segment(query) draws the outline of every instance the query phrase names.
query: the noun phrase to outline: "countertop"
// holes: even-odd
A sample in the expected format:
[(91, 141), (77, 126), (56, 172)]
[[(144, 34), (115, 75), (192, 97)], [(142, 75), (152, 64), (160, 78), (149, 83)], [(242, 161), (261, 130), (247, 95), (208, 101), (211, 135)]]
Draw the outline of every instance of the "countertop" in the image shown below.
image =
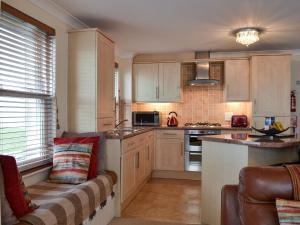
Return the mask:
[(248, 128), (234, 128), (226, 126), (216, 127), (200, 127), (202, 128), (196, 127), (188, 127), (182, 126), (176, 127), (161, 126), (157, 127), (133, 127), (139, 130), (135, 132), (123, 132), (123, 133), (119, 135), (115, 135), (109, 131), (107, 132), (106, 133), (106, 138), (109, 139), (124, 139), (128, 138), (144, 133), (154, 130), (197, 130), (201, 129), (201, 130), (205, 129), (214, 130), (219, 130), (246, 131), (250, 131), (253, 129), (246, 127)]
[(266, 148), (283, 148), (296, 146), (300, 144), (300, 136), (298, 135), (293, 136), (295, 137), (276, 137), (272, 138), (266, 137), (252, 137), (245, 133), (242, 133), (238, 134), (223, 134), (219, 135), (203, 136), (199, 137), (200, 140), (206, 141), (217, 142), (235, 144), (246, 145), (255, 147)]

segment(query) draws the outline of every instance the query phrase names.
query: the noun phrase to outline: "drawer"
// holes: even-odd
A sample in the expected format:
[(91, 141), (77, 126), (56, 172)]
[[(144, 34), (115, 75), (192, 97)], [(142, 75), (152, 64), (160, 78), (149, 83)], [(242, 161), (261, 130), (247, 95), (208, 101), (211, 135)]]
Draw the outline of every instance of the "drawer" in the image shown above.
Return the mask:
[(170, 139), (184, 139), (184, 131), (182, 130), (157, 130), (156, 133), (156, 138), (161, 139), (169, 138)]
[(139, 136), (136, 136), (122, 140), (122, 150), (123, 154), (131, 150), (135, 149), (138, 145), (139, 141), (138, 143), (137, 138)]
[(101, 118), (97, 119), (97, 131), (106, 131), (114, 129), (115, 124), (114, 123), (114, 118), (110, 117), (111, 118)]

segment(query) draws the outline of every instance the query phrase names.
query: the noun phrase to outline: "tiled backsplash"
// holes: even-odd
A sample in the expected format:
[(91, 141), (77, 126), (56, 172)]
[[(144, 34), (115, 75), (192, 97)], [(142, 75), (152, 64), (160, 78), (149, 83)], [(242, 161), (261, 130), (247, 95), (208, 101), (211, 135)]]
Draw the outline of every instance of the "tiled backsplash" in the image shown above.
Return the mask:
[[(183, 90), (182, 103), (132, 103), (132, 111), (159, 111), (162, 115), (162, 124), (166, 126), (168, 113), (171, 111), (177, 112), (178, 116), (179, 125), (183, 125), (187, 122), (195, 122), (204, 121), (221, 123), (223, 125), (229, 125), (229, 122), (225, 122), (225, 112), (233, 112), (233, 114), (242, 114), (247, 115), (250, 119), (251, 111), (251, 103), (247, 102), (235, 103), (228, 103), (224, 102), (223, 93), (223, 82), (215, 86), (211, 86), (191, 87), (186, 85), (186, 81), (193, 78), (195, 68), (193, 64), (182, 64), (182, 78)], [(211, 67), (211, 76), (222, 81), (223, 76), (219, 74), (223, 73), (222, 66), (216, 65)]]

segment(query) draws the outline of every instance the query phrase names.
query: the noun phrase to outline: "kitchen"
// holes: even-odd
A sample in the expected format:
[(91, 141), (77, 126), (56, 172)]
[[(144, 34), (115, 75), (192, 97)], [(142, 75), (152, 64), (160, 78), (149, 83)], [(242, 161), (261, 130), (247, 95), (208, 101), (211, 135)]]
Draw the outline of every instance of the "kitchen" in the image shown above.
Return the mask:
[[(86, 60), (79, 65), (76, 58), (81, 56), (79, 52), (86, 48), (87, 43), (80, 40), (98, 37), (99, 42), (103, 42), (103, 34), (95, 28), (86, 30), (72, 31), (69, 38), (72, 56), (71, 64), (72, 82), (69, 87), (69, 96), (78, 96), (69, 103), (69, 109), (73, 111), (69, 115), (69, 131), (77, 132), (96, 131), (106, 131), (103, 158), (106, 169), (115, 171), (119, 179), (115, 197), (116, 205), (116, 216), (154, 220), (197, 224), (201, 223), (218, 224), (218, 222), (207, 220), (208, 215), (219, 215), (219, 199), (216, 199), (216, 204), (207, 209), (207, 186), (210, 182), (207, 178), (212, 171), (206, 166), (215, 160), (204, 160), (207, 156), (204, 143), (206, 135), (214, 136), (252, 133), (251, 126), (263, 129), (266, 117), (273, 117), (286, 128), (297, 124), (290, 121), (295, 119), (296, 113), (291, 111), (291, 91), (297, 88), (298, 63), (297, 58), (292, 51), (227, 53), (217, 52), (192, 52), (138, 54), (132, 59), (119, 59), (118, 66), (111, 59), (110, 70), (115, 67), (115, 79), (108, 78), (100, 93), (90, 88), (91, 80), (82, 80), (83, 76), (79, 71), (86, 68)], [(180, 190), (171, 197), (162, 190)], [(85, 115), (91, 115), (97, 120), (80, 120)], [(99, 66), (91, 59), (90, 68)], [(221, 192), (220, 185), (217, 185), (218, 197)], [(102, 103), (107, 107), (95, 107), (94, 101), (97, 106)], [(296, 125), (294, 129), (290, 129), (286, 134), (297, 130)], [(102, 83), (97, 83), (97, 76), (94, 82), (101, 87)], [(111, 91), (115, 85), (115, 97)], [(84, 103), (77, 100), (85, 97)], [(239, 178), (235, 170), (235, 181)], [(118, 97), (116, 104), (111, 100)], [(86, 89), (92, 94), (86, 96)], [(115, 111), (118, 119), (115, 124)], [(77, 79), (85, 82), (77, 83)], [(105, 96), (106, 90), (110, 97)], [(95, 52), (90, 50), (91, 56)], [(78, 63), (73, 66), (73, 61)]]
[[(24, 184), (29, 187), (47, 178), (55, 158), (52, 154), (54, 138), (97, 136), (101, 140), (92, 159), (98, 163), (94, 168), (95, 176), (112, 173), (107, 201), (90, 209), (89, 215), (79, 224), (130, 225), (150, 224), (155, 225), (187, 224), (228, 225), (222, 221), (222, 188), (227, 185), (238, 185), (241, 168), (255, 166), (281, 166), (286, 163), (299, 163), (300, 127), (300, 50), (299, 37), (300, 5), (298, 1), (264, 0), (259, 1), (217, 0), (190, 1), (174, 0), (122, 0), (88, 0), (84, 1), (76, 0), (0, 0), (1, 6), (6, 16), (1, 19), (1, 43), (1, 56), (0, 90), (4, 87), (0, 117), (1, 124), (1, 154), (16, 157), (18, 169), (22, 168), (22, 160), (39, 161), (30, 166), (29, 174), (24, 173)], [(40, 43), (36, 30), (44, 34), (51, 47), (51, 60), (43, 60), (41, 56), (50, 49), (42, 44), (37, 46), (44, 50), (38, 51), (32, 44), (33, 40)], [(27, 53), (15, 26), (35, 31), (25, 44), (33, 48), (33, 56)], [(12, 137), (9, 149), (2, 143), (10, 133), (4, 129), (14, 120), (25, 120), (16, 125), (19, 129)], [(23, 104), (8, 106), (4, 99), (14, 97)], [(30, 159), (31, 143), (38, 143), (36, 158)], [(48, 98), (51, 109), (40, 103), (41, 99)], [(42, 89), (47, 86), (52, 87), (46, 97)], [(35, 110), (34, 117), (30, 117), (28, 110), (32, 106)], [(32, 94), (30, 84), (42, 92)], [(44, 72), (52, 79), (44, 79), (40, 75)], [(18, 158), (19, 152), (8, 151), (16, 148), (23, 156)], [(46, 129), (45, 120), (50, 127), (51, 133)], [(24, 84), (26, 92), (17, 87)], [(33, 98), (34, 104), (23, 99)], [(37, 130), (38, 136), (32, 133), (31, 129)], [(29, 74), (34, 74), (35, 78), (31, 80)], [(229, 213), (233, 205), (227, 205)], [(24, 147), (13, 145), (20, 142)], [(45, 142), (48, 151), (45, 156)], [(31, 120), (38, 121), (34, 126)]]
[[(131, 138), (125, 135), (126, 144), (119, 140), (108, 140), (108, 149), (117, 148), (119, 153), (117, 156), (126, 166), (118, 165), (110, 169), (120, 171), (121, 176), (120, 183), (125, 185), (120, 190), (122, 196), (126, 196), (121, 201), (122, 216), (156, 219), (160, 217), (145, 210), (137, 210), (142, 206), (146, 207), (146, 203), (141, 204), (139, 193), (143, 191), (143, 187), (151, 174), (151, 178), (201, 180), (202, 162), (202, 143), (201, 136), (212, 135), (228, 135), (244, 133), (251, 133), (251, 125), (259, 128), (263, 127), (264, 118), (255, 115), (250, 95), (250, 68), (254, 60), (258, 58), (269, 58), (270, 62), (278, 60), (285, 71), (280, 71), (279, 74), (285, 73), (287, 79), (290, 75), (290, 68), (284, 67), (285, 59), (290, 59), (289, 55), (282, 54), (262, 55), (255, 53), (251, 56), (219, 58), (213, 59), (206, 53), (189, 53), (194, 56), (205, 55), (205, 59), (199, 59), (200, 63), (187, 57), (182, 58), (183, 63), (170, 62), (176, 57), (178, 61), (179, 54), (171, 56), (169, 53), (166, 60), (164, 54), (158, 54), (137, 56), (133, 60), (133, 100), (130, 109), (132, 113), (128, 126), (132, 126), (136, 128), (149, 126), (155, 131), (150, 135), (154, 140), (154, 146), (146, 148), (146, 159), (153, 158), (153, 173), (147, 173), (146, 178), (135, 186), (127, 187), (128, 183), (132, 184), (135, 180), (125, 181), (129, 177), (134, 177), (134, 173), (128, 175), (126, 171), (127, 167), (127, 153), (122, 154), (122, 149)], [(173, 66), (171, 82), (171, 96), (164, 95), (161, 101), (159, 89), (168, 87), (156, 87), (161, 84), (169, 85), (167, 81), (154, 83), (152, 88), (146, 89), (146, 83), (152, 85), (151, 77), (159, 80), (163, 77), (168, 79), (168, 75), (164, 67)], [(290, 125), (290, 117), (284, 117), (275, 118), (282, 122), (286, 128)], [(138, 151), (132, 156), (132, 162), (139, 162), (143, 154)], [(209, 65), (209, 70), (197, 70), (197, 66), (204, 64)], [(174, 84), (176, 71), (180, 79), (180, 88)], [(289, 94), (284, 96), (288, 101), (287, 110), (283, 109), (288, 114), (290, 110)], [(290, 85), (288, 81), (285, 86), (288, 94), (290, 89)], [(205, 76), (205, 80), (196, 80), (195, 77), (201, 77)], [(173, 102), (165, 103), (168, 96)], [(109, 160), (110, 166), (116, 158)], [(182, 218), (175, 218), (179, 221), (186, 221)], [(177, 69), (178, 65), (182, 66), (181, 70)], [(142, 133), (149, 132), (146, 128)], [(241, 88), (236, 88), (237, 82)], [(123, 136), (122, 132), (116, 135)], [(192, 223), (198, 223), (195, 219)], [(236, 75), (241, 76), (236, 79)], [(140, 84), (143, 88), (139, 89)], [(114, 155), (116, 150), (112, 151)]]

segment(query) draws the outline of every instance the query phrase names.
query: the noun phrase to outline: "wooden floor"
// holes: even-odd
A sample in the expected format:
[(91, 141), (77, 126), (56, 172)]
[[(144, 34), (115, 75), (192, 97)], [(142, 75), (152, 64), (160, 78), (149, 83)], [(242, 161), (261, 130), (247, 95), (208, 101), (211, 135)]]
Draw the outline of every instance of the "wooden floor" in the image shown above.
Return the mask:
[(167, 179), (153, 179), (145, 185), (141, 191), (125, 210), (121, 213), (123, 217), (140, 218), (161, 221), (195, 224), (200, 224), (201, 216), (201, 198), (200, 200), (201, 185), (200, 181)]

